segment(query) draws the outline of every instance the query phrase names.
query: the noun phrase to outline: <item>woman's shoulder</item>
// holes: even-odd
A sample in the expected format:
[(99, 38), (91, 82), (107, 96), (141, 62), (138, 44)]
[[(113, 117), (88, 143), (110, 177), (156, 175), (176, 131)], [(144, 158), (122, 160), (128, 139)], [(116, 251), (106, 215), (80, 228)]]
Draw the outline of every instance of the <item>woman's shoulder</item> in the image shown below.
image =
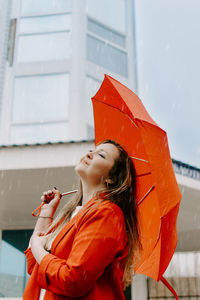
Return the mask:
[(124, 223), (124, 215), (120, 207), (112, 202), (104, 198), (96, 198), (98, 199), (93, 199), (93, 200), (87, 208), (87, 205), (84, 209), (85, 213), (83, 214), (88, 217), (108, 217), (113, 218), (113, 221), (116, 220)]
[(122, 210), (115, 204), (108, 200), (98, 199), (90, 203), (89, 207), (84, 206), (77, 217), (77, 230), (87, 230), (96, 232), (98, 228), (98, 235), (109, 236), (122, 242), (123, 242), (123, 246), (127, 241), (127, 237), (125, 219)]
[(101, 202), (102, 206), (102, 209), (106, 209), (112, 211), (116, 214), (120, 216), (123, 216), (123, 213), (121, 209), (118, 205), (114, 203), (109, 200), (105, 200)]

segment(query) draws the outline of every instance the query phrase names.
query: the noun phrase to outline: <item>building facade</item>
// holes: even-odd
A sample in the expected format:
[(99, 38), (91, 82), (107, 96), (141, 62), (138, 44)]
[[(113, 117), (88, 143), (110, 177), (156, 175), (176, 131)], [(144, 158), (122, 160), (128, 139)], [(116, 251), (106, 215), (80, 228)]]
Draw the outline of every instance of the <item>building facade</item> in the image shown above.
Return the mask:
[[(1, 127), (0, 136), (1, 144), (23, 144), (76, 140), (83, 140), (93, 137), (93, 122), (90, 98), (97, 90), (103, 78), (104, 73), (108, 73), (123, 82), (131, 88), (135, 87), (133, 33), (132, 19), (133, 12), (131, 0), (104, 1), (78, 0), (40, 1), (22, 0), (12, 1), (3, 1), (2, 20), (2, 60), (1, 75), (2, 80), (1, 99)], [(114, 13), (112, 7), (116, 7)]]

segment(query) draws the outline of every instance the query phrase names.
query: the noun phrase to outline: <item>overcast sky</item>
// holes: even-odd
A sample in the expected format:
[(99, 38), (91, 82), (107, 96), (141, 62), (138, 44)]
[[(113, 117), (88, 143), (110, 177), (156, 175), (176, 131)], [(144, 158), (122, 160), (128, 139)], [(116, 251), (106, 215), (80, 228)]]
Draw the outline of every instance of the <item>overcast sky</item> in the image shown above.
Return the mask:
[(138, 87), (138, 94), (153, 118), (167, 133), (172, 157), (195, 166), (200, 167), (200, 0), (135, 0), (136, 43), (137, 47), (137, 65)]

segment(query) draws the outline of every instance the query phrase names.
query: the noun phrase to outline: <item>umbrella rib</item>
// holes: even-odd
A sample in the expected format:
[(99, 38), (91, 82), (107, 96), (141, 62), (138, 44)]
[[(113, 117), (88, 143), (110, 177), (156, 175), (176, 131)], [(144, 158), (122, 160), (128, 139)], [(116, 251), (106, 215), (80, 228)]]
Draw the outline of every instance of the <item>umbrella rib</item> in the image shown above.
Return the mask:
[(155, 187), (154, 185), (153, 185), (142, 198), (137, 204), (138, 207), (140, 204), (149, 194)]
[(138, 127), (135, 122), (131, 119), (129, 115), (123, 112), (124, 114), (125, 115), (126, 115), (135, 126), (137, 129)]
[(160, 222), (161, 220), (160, 225), (159, 232), (157, 240), (157, 243), (159, 239), (161, 234), (161, 229), (162, 221), (163, 217), (164, 217), (168, 214), (179, 205), (179, 203), (177, 204), (168, 211), (165, 215), (161, 216), (160, 217)]
[(116, 107), (107, 103), (101, 101), (94, 98), (91, 99), (94, 100), (98, 102), (113, 108), (113, 109), (117, 109), (118, 110), (123, 114), (129, 118), (132, 123), (133, 123), (136, 128), (139, 128), (137, 125), (131, 118), (128, 114)]
[(150, 175), (151, 173), (152, 172), (149, 172), (145, 173), (136, 175), (136, 177), (140, 177)]
[(136, 160), (142, 161), (146, 163), (149, 163), (149, 161), (145, 160), (144, 159), (131, 156), (130, 157)]
[(161, 225), (162, 217), (160, 217), (160, 224), (159, 231), (156, 243), (157, 244), (159, 240), (161, 232)]

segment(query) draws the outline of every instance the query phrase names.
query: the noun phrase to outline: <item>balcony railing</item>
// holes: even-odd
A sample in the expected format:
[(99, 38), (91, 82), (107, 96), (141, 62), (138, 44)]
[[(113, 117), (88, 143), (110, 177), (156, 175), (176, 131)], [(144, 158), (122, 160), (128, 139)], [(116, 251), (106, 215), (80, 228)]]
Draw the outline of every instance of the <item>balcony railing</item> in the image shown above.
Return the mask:
[(198, 168), (187, 164), (176, 160), (174, 159), (172, 159), (173, 167), (176, 174), (178, 174), (189, 177), (193, 179), (198, 180), (200, 181), (200, 169)]

